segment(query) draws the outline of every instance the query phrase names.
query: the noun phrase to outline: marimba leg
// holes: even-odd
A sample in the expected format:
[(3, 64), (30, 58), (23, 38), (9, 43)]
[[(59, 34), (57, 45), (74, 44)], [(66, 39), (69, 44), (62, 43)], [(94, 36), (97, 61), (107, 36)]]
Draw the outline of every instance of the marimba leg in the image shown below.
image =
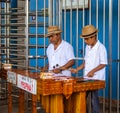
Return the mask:
[(46, 113), (50, 113), (50, 96), (41, 96), (41, 102), (44, 109), (45, 109)]
[(57, 94), (55, 95), (51, 95), (50, 100), (50, 113), (64, 113), (63, 100), (63, 95), (61, 94)]
[(8, 83), (8, 113), (12, 113), (12, 84), (10, 83)]
[(24, 109), (25, 104), (24, 106), (24, 99), (25, 101), (24, 96), (24, 91), (21, 89), (19, 89), (19, 113), (25, 113), (25, 107)]
[(37, 113), (37, 104), (36, 106), (37, 102), (37, 96), (32, 94), (32, 113)]
[(76, 102), (76, 106), (75, 113), (86, 113), (86, 92), (77, 92), (79, 93), (75, 93), (76, 98), (75, 102), (76, 100), (75, 104)]

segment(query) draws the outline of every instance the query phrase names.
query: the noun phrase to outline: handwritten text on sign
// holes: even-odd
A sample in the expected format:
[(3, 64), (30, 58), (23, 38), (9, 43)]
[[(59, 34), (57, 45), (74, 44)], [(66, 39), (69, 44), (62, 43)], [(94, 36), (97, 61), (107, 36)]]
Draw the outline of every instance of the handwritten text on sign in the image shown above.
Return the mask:
[(7, 81), (11, 83), (16, 84), (16, 73), (9, 71), (7, 73)]
[(18, 77), (17, 81), (18, 79), (17, 83), (18, 87), (24, 90), (33, 94), (36, 94), (36, 88), (37, 90), (36, 86), (37, 88), (37, 84), (36, 80), (33, 79), (25, 76), (23, 76), (19, 74), (18, 73)]

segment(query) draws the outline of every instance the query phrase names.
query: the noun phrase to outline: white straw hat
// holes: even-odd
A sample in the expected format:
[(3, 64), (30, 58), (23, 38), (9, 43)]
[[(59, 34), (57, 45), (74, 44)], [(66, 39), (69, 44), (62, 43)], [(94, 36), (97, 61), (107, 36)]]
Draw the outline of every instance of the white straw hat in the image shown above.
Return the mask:
[(88, 25), (84, 27), (83, 26), (82, 33), (80, 36), (82, 38), (88, 38), (93, 36), (97, 34), (98, 33), (98, 29), (97, 29), (92, 25)]
[(48, 34), (45, 36), (48, 37), (54, 34), (58, 34), (62, 32), (61, 28), (60, 30), (58, 26), (49, 26), (48, 29)]

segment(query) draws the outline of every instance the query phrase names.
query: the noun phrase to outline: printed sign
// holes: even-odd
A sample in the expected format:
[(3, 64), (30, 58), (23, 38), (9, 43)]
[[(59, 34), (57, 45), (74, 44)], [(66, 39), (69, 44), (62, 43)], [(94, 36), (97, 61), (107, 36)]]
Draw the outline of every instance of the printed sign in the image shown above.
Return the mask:
[(37, 92), (36, 88), (37, 90), (36, 86), (37, 88), (37, 84), (36, 80), (22, 75), (18, 74), (17, 85), (18, 87), (24, 90), (33, 94), (36, 94)]
[(7, 73), (7, 82), (11, 83), (16, 84), (16, 73), (9, 71)]
[(78, 8), (84, 8), (82, 7), (86, 8), (90, 7), (88, 6), (89, 4), (89, 0), (63, 0), (62, 4), (63, 2), (63, 9), (66, 9), (64, 8), (68, 9), (73, 8), (73, 9)]

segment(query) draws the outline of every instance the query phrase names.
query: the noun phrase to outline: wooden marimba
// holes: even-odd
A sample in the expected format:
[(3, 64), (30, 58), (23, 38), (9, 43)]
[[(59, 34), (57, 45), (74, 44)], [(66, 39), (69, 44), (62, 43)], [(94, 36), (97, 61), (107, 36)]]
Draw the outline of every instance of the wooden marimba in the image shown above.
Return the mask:
[(39, 96), (39, 99), (46, 111), (46, 113), (64, 113), (65, 110), (68, 113), (86, 113), (86, 92), (89, 91), (106, 88), (105, 87), (105, 81), (95, 80), (87, 80), (87, 81), (82, 78), (78, 78), (68, 77), (67, 76), (66, 79), (62, 79), (66, 77), (55, 77), (54, 79), (40, 79), (40, 74), (38, 73), (32, 73), (27, 70), (24, 70), (13, 69), (9, 70), (2, 70), (0, 73), (1, 73), (0, 77), (7, 80), (8, 82), (8, 113), (12, 113), (12, 95), (11, 97), (12, 91), (12, 84), (19, 88), (19, 113), (25, 113), (24, 108), (25, 110), (24, 101), (25, 97), (24, 96), (25, 91), (26, 91), (32, 94), (32, 113), (37, 113), (37, 102)]

